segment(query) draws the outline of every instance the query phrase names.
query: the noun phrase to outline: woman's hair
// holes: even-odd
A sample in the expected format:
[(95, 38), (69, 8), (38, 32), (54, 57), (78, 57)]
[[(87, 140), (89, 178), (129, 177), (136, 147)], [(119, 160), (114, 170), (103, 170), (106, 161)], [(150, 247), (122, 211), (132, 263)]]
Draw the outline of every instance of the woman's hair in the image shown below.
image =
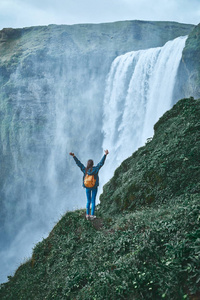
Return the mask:
[(88, 160), (86, 168), (85, 174), (85, 176), (90, 168), (90, 170), (91, 172), (94, 164), (93, 160), (89, 159), (91, 160)]

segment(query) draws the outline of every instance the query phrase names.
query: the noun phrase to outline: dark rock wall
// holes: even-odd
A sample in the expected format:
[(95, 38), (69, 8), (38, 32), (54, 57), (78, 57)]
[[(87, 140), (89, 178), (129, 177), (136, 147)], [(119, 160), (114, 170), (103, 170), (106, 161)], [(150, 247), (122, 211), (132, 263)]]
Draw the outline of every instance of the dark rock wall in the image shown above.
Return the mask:
[(196, 26), (195, 27), (189, 35), (184, 49), (183, 51), (182, 60), (180, 65), (178, 74), (177, 79), (176, 93), (176, 97), (180, 97), (180, 95), (184, 95), (185, 97), (189, 97), (191, 96), (195, 98), (199, 98), (200, 96), (200, 24)]

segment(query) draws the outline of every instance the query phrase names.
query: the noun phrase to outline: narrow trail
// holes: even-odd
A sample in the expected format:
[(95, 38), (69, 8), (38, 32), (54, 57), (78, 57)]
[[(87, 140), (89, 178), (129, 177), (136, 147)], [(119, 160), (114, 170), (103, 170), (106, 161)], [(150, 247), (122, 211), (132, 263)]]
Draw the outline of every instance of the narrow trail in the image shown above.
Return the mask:
[(85, 221), (90, 222), (92, 223), (93, 227), (97, 230), (102, 230), (102, 229), (104, 225), (103, 219), (98, 217), (96, 219), (92, 220), (86, 220), (85, 214), (85, 212), (82, 216), (85, 220)]
[(103, 219), (99, 218), (95, 218), (97, 219), (91, 220), (91, 221), (93, 225), (96, 230), (101, 230), (102, 229), (104, 224), (103, 223)]

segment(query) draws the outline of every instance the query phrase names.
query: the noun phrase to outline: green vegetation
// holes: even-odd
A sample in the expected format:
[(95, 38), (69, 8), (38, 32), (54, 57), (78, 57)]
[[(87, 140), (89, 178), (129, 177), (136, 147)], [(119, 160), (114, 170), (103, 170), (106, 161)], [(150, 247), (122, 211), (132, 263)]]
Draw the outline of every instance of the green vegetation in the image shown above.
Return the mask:
[(189, 295), (196, 294), (198, 290), (200, 262), (199, 225), (199, 213), (200, 207), (198, 195), (186, 196), (180, 197), (161, 207), (152, 208), (116, 216), (104, 221), (104, 226), (95, 228), (95, 223), (87, 222), (83, 217), (84, 211), (78, 211), (66, 214), (53, 230), (47, 239), (36, 245), (31, 260), (19, 267), (14, 277), (10, 279), (9, 283), (3, 285), (0, 291), (1, 299), (137, 299), (189, 299)]
[(200, 172), (199, 168), (200, 156), (200, 137), (199, 133), (200, 125), (200, 100), (188, 99), (182, 99), (155, 124), (155, 134), (152, 140), (126, 160), (116, 171), (114, 176), (105, 187), (97, 213), (99, 217), (93, 221), (86, 221), (84, 217), (86, 211), (82, 210), (66, 213), (53, 229), (48, 237), (36, 245), (31, 259), (19, 267), (14, 276), (9, 278), (9, 282), (1, 285), (0, 294), (0, 299), (59, 299), (92, 299), (117, 299), (167, 299), (174, 300), (189, 299), (196, 300), (200, 298), (200, 188), (199, 184)]
[(191, 98), (180, 101), (170, 110), (163, 115), (154, 127), (155, 133), (152, 141), (147, 142), (146, 146), (139, 149), (131, 157), (124, 161), (116, 171), (112, 179), (104, 187), (104, 192), (101, 196), (101, 212), (105, 214), (117, 213), (118, 211), (131, 210), (138, 208), (142, 205), (147, 205), (153, 203), (156, 205), (165, 202), (169, 202), (170, 198), (178, 196), (184, 193), (193, 193), (199, 183), (200, 173), (199, 169), (200, 159), (200, 142), (199, 138), (200, 124), (200, 109), (199, 102)]

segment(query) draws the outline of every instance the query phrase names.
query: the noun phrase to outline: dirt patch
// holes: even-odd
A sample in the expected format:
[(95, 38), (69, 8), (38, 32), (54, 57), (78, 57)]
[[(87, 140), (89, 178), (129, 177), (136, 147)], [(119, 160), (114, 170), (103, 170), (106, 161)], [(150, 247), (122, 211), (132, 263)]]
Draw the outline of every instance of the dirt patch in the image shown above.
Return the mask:
[(99, 218), (95, 218), (97, 219), (91, 220), (91, 221), (93, 225), (96, 230), (101, 230), (102, 229), (104, 224), (103, 223), (103, 219)]

